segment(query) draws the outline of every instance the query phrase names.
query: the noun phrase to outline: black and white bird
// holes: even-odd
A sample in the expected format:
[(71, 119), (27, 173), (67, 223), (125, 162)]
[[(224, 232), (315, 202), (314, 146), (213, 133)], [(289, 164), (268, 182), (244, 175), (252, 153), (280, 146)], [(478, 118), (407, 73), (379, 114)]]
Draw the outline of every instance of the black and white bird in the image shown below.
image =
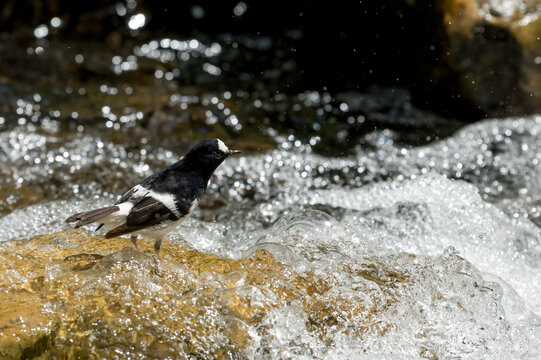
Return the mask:
[(240, 153), (236, 150), (230, 150), (220, 139), (207, 139), (199, 143), (185, 156), (179, 161), (164, 170), (150, 176), (124, 194), (113, 206), (106, 207), (76, 214), (68, 218), (66, 222), (76, 222), (75, 228), (96, 222), (100, 223), (96, 231), (106, 224), (108, 231), (104, 237), (111, 238), (131, 233), (131, 240), (136, 248), (136, 241), (139, 234), (148, 239), (155, 241), (154, 246), (155, 251), (158, 256), (163, 238), (191, 214), (197, 206), (206, 189), (209, 179), (217, 167), (230, 155)]

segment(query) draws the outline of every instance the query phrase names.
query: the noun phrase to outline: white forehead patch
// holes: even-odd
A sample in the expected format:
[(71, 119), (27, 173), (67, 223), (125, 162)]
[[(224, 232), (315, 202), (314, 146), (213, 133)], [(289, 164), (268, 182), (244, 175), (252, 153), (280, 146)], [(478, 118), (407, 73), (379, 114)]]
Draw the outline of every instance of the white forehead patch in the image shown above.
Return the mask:
[(229, 151), (228, 147), (221, 141), (222, 140), (217, 139), (218, 146), (220, 151), (221, 151), (224, 153), (230, 152)]

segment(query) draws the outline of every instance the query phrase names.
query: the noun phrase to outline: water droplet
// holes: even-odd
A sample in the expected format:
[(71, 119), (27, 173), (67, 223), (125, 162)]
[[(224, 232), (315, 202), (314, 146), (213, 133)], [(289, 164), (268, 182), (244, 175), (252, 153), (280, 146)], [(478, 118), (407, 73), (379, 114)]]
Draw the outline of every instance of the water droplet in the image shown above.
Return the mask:
[(42, 24), (43, 25), (40, 25), (34, 29), (34, 35), (37, 39), (41, 39), (47, 36), (49, 32), (48, 28), (46, 25)]
[(144, 26), (146, 22), (146, 18), (144, 14), (140, 13), (137, 14), (132, 16), (131, 15), (130, 21), (129, 19), (128, 25), (131, 30), (136, 30), (141, 28), (144, 27)]

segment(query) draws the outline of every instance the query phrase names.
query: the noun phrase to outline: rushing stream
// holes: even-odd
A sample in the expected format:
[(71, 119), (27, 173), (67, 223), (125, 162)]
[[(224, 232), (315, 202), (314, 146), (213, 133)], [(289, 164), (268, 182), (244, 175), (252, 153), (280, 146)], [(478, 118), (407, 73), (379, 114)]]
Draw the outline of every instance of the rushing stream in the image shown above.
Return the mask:
[[(25, 56), (36, 57), (63, 51), (72, 72), (109, 74), (107, 80), (73, 78), (67, 87), (48, 79), (35, 85), (38, 90), (5, 86), (1, 90), (4, 115), (0, 115), (0, 273), (0, 356), (60, 358), (195, 358), (396, 359), (400, 358), (541, 359), (541, 116), (485, 120), (460, 128), (463, 124), (414, 108), (406, 91), (396, 88), (373, 88), (366, 92), (330, 93), (323, 91), (280, 92), (277, 83), (296, 79), (294, 61), (277, 51), (271, 69), (243, 69), (250, 59), (270, 53), (285, 45), (266, 38), (220, 36), (216, 41), (165, 38), (129, 42), (118, 55), (108, 48), (97, 53), (64, 47), (53, 37), (45, 44), (41, 36)], [(70, 214), (109, 203), (143, 178), (176, 161), (195, 139), (216, 136), (245, 150), (245, 156), (229, 159), (219, 167), (197, 212), (165, 240), (161, 259), (143, 250), (134, 251), (128, 239), (103, 240), (90, 226), (82, 231), (71, 231), (64, 221)], [(238, 80), (247, 90), (227, 90), (222, 87)]]
[[(279, 150), (229, 160), (219, 168), (208, 191), (206, 204), (172, 236), (164, 249), (187, 244), (203, 252), (224, 258), (247, 259), (264, 249), (295, 275), (280, 274), (286, 278), (305, 275), (325, 284), (317, 295), (302, 295), (296, 300), (284, 298), (266, 288), (273, 283), (251, 283), (242, 275), (197, 275), (179, 265), (168, 252), (153, 266), (212, 289), (212, 298), (223, 299), (223, 291), (234, 291), (252, 308), (263, 307), (261, 319), (240, 319), (245, 338), (241, 344), (228, 344), (237, 357), (351, 357), (359, 354), (419, 356), (486, 358), (535, 358), (539, 353), (541, 334), (541, 232), (535, 222), (538, 218), (539, 176), (536, 165), (541, 157), (538, 151), (541, 116), (521, 119), (490, 120), (467, 127), (448, 139), (407, 150), (387, 143), (388, 134), (371, 134), (379, 148), (368, 152), (359, 147), (353, 157), (330, 158), (312, 154), (309, 147), (285, 141)], [(145, 163), (172, 163), (177, 157), (159, 148), (132, 155), (119, 146), (79, 134), (58, 148), (55, 136), (33, 134), (19, 128), (2, 133), (2, 159), (26, 179), (38, 178), (40, 182), (70, 184), (80, 171), (88, 175), (85, 187), (73, 186), (73, 199), (43, 202), (16, 210), (0, 219), (0, 240), (5, 241), (66, 230), (63, 220), (73, 212), (113, 201), (115, 196), (99, 191), (105, 169), (112, 169), (122, 177), (141, 177), (153, 171)], [(97, 290), (107, 299), (129, 299), (133, 293), (140, 297), (186, 297), (163, 285), (164, 277), (147, 272), (147, 259), (134, 258), (111, 274), (98, 276), (100, 282), (77, 289), (78, 296), (95, 296)], [(217, 356), (216, 344), (232, 314), (219, 312), (210, 303), (200, 308), (196, 322), (210, 322), (198, 350), (187, 351), (169, 323), (178, 309), (163, 299), (163, 320), (153, 322), (153, 331), (166, 340), (164, 346), (198, 356)], [(118, 350), (137, 357), (155, 353), (152, 347), (125, 348), (132, 338), (128, 329), (120, 330)], [(98, 355), (110, 350), (98, 346), (100, 336), (107, 336), (107, 332), (77, 346), (90, 348)], [(11, 271), (13, 284), (30, 281), (26, 274)], [(66, 274), (52, 267), (47, 282)], [(195, 293), (192, 300), (195, 304), (210, 295)], [(316, 319), (321, 302), (329, 312)], [(468, 181), (450, 179), (459, 173)], [(91, 311), (87, 304), (78, 309), (83, 312)]]

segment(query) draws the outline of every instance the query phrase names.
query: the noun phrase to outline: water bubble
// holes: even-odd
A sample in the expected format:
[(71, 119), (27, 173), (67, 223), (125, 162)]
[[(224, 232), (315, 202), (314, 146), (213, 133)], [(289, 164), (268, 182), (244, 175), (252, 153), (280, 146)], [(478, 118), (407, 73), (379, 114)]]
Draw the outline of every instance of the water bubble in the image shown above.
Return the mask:
[(130, 21), (129, 19), (128, 25), (131, 30), (136, 30), (141, 28), (145, 26), (146, 19), (145, 15), (141, 13), (138, 13), (138, 14), (131, 16)]
[(135, 0), (126, 0), (126, 4), (128, 8), (133, 10), (134, 9), (137, 7), (137, 1)]
[(193, 5), (190, 10), (192, 17), (194, 17), (196, 19), (201, 19), (205, 16), (205, 12), (203, 8), (202, 7), (198, 5)]
[(127, 10), (125, 6), (121, 2), (117, 2), (115, 5), (115, 11), (116, 11), (118, 16), (124, 16), (127, 14)]
[(210, 47), (209, 49), (210, 49), (213, 55), (217, 55), (221, 53), (222, 49), (221, 45), (217, 43), (213, 43)]
[(160, 46), (163, 48), (169, 48), (170, 46), (171, 40), (167, 38), (163, 38), (165, 39), (160, 40)]
[(47, 36), (49, 32), (48, 28), (46, 25), (42, 24), (43, 25), (40, 25), (34, 29), (34, 35), (37, 39), (41, 39)]
[(62, 24), (62, 20), (58, 17), (53, 17), (50, 22), (50, 23), (52, 27), (57, 28), (61, 26)]
[(204, 71), (205, 71), (210, 74), (215, 76), (219, 76), (221, 73), (221, 69), (218, 67), (209, 63), (204, 63), (202, 67)]
[(247, 5), (245, 2), (241, 1), (242, 2), (237, 3), (234, 8), (233, 11), (234, 15), (239, 17), (243, 15), (246, 11), (247, 9)]
[(122, 58), (119, 56), (114, 56), (112, 59), (112, 63), (115, 65), (117, 65), (121, 63), (122, 62)]
[(200, 45), (199, 41), (196, 39), (191, 39), (189, 43), (189, 47), (192, 49), (197, 49)]

